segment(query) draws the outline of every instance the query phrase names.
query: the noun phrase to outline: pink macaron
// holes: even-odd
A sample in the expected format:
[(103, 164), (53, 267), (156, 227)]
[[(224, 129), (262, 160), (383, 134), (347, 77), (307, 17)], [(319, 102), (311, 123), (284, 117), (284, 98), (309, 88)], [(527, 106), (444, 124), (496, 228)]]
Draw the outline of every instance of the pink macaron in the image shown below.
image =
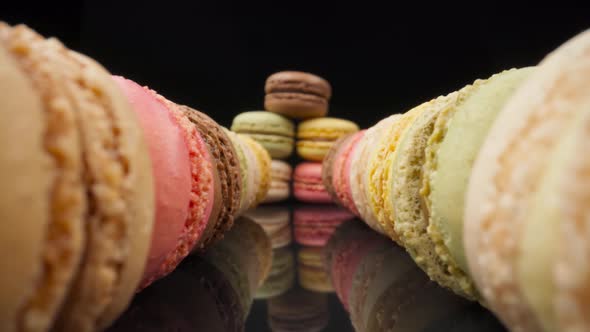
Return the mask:
[(341, 204), (359, 217), (359, 213), (353, 201), (350, 182), (350, 177), (351, 157), (355, 148), (365, 132), (365, 129), (354, 134), (352, 138), (346, 142), (346, 145), (342, 147), (334, 158), (332, 182), (335, 192)]
[(296, 208), (293, 213), (295, 241), (302, 245), (320, 247), (325, 246), (337, 227), (344, 222), (355, 217), (350, 212), (343, 208), (336, 205), (309, 205)]
[(322, 163), (316, 162), (302, 162), (295, 168), (294, 175), (293, 193), (296, 199), (303, 202), (324, 204), (333, 202), (322, 181)]
[(171, 272), (189, 253), (204, 231), (213, 207), (214, 185), (213, 160), (202, 138), (192, 123), (179, 111), (170, 106), (164, 98), (132, 81), (116, 75), (114, 79), (119, 85), (139, 119), (149, 150), (155, 182), (156, 196), (156, 207), (155, 222), (149, 254), (143, 280), (140, 286), (142, 288)]

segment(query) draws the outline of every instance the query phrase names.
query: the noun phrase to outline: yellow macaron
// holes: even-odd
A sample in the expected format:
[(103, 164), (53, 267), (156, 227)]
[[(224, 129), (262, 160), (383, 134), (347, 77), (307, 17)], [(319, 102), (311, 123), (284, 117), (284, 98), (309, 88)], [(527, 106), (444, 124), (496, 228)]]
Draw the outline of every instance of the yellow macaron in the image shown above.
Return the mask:
[(318, 118), (304, 121), (298, 126), (297, 135), (298, 140), (296, 144), (298, 155), (305, 160), (316, 161), (322, 161), (324, 157), (336, 140), (345, 135), (356, 132), (360, 129), (354, 122), (348, 120), (336, 118), (326, 118)]

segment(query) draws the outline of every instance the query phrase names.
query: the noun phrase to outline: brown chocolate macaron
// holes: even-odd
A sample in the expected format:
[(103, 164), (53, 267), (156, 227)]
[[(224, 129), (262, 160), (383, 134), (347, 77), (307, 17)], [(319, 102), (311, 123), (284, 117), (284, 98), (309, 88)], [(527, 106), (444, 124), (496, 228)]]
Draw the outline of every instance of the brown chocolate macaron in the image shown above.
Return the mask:
[[(197, 129), (202, 136), (216, 164), (216, 180), (219, 184), (220, 195), (216, 192), (213, 215), (218, 214), (217, 220), (212, 217), (202, 238), (196, 245), (195, 250), (203, 249), (212, 243), (222, 238), (224, 233), (230, 229), (233, 225), (236, 214), (240, 206), (241, 194), (241, 179), (239, 159), (231, 141), (220, 125), (208, 116), (196, 110), (184, 105), (177, 105), (190, 120), (196, 125)], [(214, 212), (218, 207), (219, 213)]]
[(265, 109), (271, 112), (277, 113), (291, 118), (300, 119), (305, 119), (325, 116), (328, 111), (328, 103), (331, 97), (332, 91), (330, 84), (324, 79), (318, 76), (309, 73), (294, 71), (284, 71), (273, 74), (267, 78), (265, 86)]

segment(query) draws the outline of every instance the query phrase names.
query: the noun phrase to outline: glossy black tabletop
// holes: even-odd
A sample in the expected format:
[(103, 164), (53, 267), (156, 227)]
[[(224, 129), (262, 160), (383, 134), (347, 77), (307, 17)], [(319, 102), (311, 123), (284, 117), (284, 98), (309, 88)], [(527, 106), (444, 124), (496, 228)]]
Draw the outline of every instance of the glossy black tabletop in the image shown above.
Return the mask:
[[(339, 331), (363, 331), (378, 331), (386, 328), (393, 331), (506, 331), (497, 319), (480, 304), (464, 300), (431, 282), (417, 269), (403, 279), (394, 281), (396, 262), (409, 259), (404, 250), (374, 234), (358, 220), (349, 220), (333, 226), (336, 230), (323, 246), (307, 249), (307, 235), (314, 234), (314, 224), (303, 233), (292, 221), (293, 214), (309, 207), (298, 204), (288, 204), (273, 207), (276, 217), (278, 211), (289, 217), (291, 244), (273, 249), (275, 263), (270, 273), (275, 280), (263, 292), (261, 287), (255, 293), (240, 291), (238, 279), (248, 272), (228, 268), (225, 261), (237, 261), (232, 255), (240, 255), (239, 251), (221, 250), (233, 238), (231, 234), (210, 250), (223, 253), (207, 252), (189, 256), (173, 273), (137, 294), (127, 311), (108, 331)], [(350, 281), (338, 284), (340, 293), (335, 292), (330, 268), (325, 267), (336, 259), (330, 251), (339, 236), (349, 238), (337, 250), (346, 250), (348, 245), (353, 246), (356, 240), (364, 238), (366, 243), (381, 243), (380, 251), (365, 250), (364, 256), (358, 256), (354, 264), (358, 265), (355, 278), (335, 277)], [(324, 263), (325, 276), (318, 278), (319, 269), (305, 271), (305, 265), (311, 261)], [(372, 275), (362, 292), (356, 290), (364, 272)], [(345, 284), (352, 289), (344, 291), (350, 300), (346, 310), (340, 299)], [(281, 277), (273, 271), (277, 269), (290, 270), (291, 277)], [(378, 254), (384, 257), (377, 270), (372, 262)], [(351, 322), (351, 311), (356, 311), (356, 323)], [(265, 216), (264, 207), (253, 215)], [(316, 261), (310, 253), (319, 257)], [(291, 255), (289, 259), (279, 258)], [(426, 281), (417, 284), (418, 279)], [(284, 267), (276, 267), (277, 262)]]

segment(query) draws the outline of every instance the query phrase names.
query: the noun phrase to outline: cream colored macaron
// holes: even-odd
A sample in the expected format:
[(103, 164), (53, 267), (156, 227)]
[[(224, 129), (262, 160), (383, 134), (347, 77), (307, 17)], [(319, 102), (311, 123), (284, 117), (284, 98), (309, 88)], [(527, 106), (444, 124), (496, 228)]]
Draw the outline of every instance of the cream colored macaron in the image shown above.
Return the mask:
[[(567, 148), (566, 137), (575, 127), (581, 113), (587, 113), (590, 106), (590, 30), (570, 40), (546, 57), (508, 102), (497, 118), (475, 162), (467, 190), (464, 232), (465, 246), (469, 268), (488, 305), (512, 331), (582, 331), (590, 329), (588, 317), (589, 285), (588, 244), (587, 221), (584, 217), (588, 210), (586, 174), (582, 170), (588, 165), (584, 150)], [(546, 245), (556, 249), (533, 250), (539, 246), (529, 229), (538, 229), (538, 222), (552, 228), (556, 213), (551, 205), (559, 207), (558, 232), (550, 234), (541, 231), (538, 236), (547, 239)], [(554, 163), (561, 163), (561, 144), (565, 144), (567, 153), (574, 160), (557, 167), (562, 169), (561, 180), (554, 180)], [(559, 190), (564, 195), (556, 202), (550, 197), (556, 197), (545, 186)], [(587, 145), (587, 126), (582, 141), (575, 140), (579, 147)], [(532, 269), (548, 272), (549, 276), (532, 273)], [(556, 288), (552, 296), (545, 296), (552, 286)], [(539, 215), (539, 209), (547, 211), (547, 215)], [(551, 183), (561, 183), (557, 188)]]

